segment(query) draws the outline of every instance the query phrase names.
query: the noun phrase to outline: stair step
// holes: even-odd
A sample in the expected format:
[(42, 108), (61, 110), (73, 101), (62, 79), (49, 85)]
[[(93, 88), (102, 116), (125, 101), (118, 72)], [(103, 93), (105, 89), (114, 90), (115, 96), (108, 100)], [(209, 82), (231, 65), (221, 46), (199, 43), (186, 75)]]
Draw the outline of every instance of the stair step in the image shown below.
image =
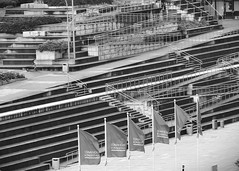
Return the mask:
[(42, 171), (49, 170), (51, 167), (49, 163), (42, 163), (40, 164), (34, 165), (20, 169), (21, 170), (15, 170), (18, 171), (24, 171), (22, 170), (27, 171)]
[(18, 170), (16, 169), (27, 167), (25, 166), (35, 165), (39, 163), (39, 158), (37, 157), (33, 158), (35, 157), (30, 157), (28, 158), (20, 159), (16, 161), (12, 161), (7, 163), (1, 164), (0, 165), (0, 170), (3, 171)]

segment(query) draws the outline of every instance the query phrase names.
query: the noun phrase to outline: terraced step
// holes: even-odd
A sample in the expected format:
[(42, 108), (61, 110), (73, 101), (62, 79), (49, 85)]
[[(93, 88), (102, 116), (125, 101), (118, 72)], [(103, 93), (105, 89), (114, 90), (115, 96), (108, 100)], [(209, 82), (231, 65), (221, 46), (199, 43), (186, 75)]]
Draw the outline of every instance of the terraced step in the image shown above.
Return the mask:
[[(14, 66), (13, 65), (17, 66), (18, 65), (22, 65), (26, 66), (27, 64), (27, 66), (32, 65), (34, 65), (34, 62), (35, 58), (28, 57), (30, 58), (24, 58), (18, 59), (20, 58), (14, 59), (3, 59), (3, 65), (10, 65)], [(1, 65), (0, 67), (1, 69)]]

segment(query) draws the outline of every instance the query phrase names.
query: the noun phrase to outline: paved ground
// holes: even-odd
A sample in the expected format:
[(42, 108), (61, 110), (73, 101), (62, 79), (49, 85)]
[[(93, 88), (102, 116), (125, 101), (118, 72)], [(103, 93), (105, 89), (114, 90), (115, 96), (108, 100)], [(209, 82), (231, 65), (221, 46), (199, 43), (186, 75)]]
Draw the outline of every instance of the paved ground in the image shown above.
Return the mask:
[[(238, 134), (239, 130), (239, 122), (227, 125), (223, 128), (219, 128), (218, 130), (210, 130), (204, 131), (204, 135), (199, 137), (197, 144), (197, 140), (196, 135), (190, 136), (186, 135), (182, 137), (181, 141), (179, 141), (175, 147), (174, 142), (174, 138), (170, 139), (170, 145), (160, 144), (156, 144), (156, 149), (154, 153), (152, 151), (152, 146), (147, 144), (145, 153), (139, 152), (132, 152), (131, 160), (127, 160), (126, 158), (108, 158), (108, 164), (106, 168), (104, 164), (105, 159), (103, 157), (100, 165), (96, 166), (82, 166), (80, 171), (181, 171), (181, 167), (184, 163), (185, 167), (185, 171), (212, 171), (211, 168), (214, 164), (218, 166), (218, 171), (238, 171), (239, 169), (234, 163), (239, 159), (239, 138)], [(65, 167), (61, 167), (60, 171), (78, 171), (78, 163)], [(177, 156), (175, 161), (175, 151)]]
[(141, 61), (154, 58), (160, 56), (165, 55), (175, 50), (171, 47), (174, 47), (181, 49), (189, 47), (193, 45), (201, 44), (203, 42), (207, 42), (212, 38), (230, 30), (234, 30), (239, 28), (239, 20), (224, 20), (223, 23), (225, 29), (220, 31), (212, 32), (202, 35), (196, 36), (192, 38), (188, 39), (184, 39), (180, 41), (172, 44), (173, 46), (165, 47), (158, 50), (143, 53), (131, 58), (120, 61), (115, 62), (98, 66), (92, 68), (70, 73), (69, 72), (70, 78), (65, 73), (59, 72), (47, 72), (43, 71), (33, 72), (19, 71), (22, 73), (28, 78), (27, 80), (6, 85), (0, 87), (1, 91), (0, 92), (0, 103), (9, 101), (41, 92), (45, 91), (47, 88), (62, 84), (67, 83), (68, 79), (70, 80), (81, 79), (105, 73), (114, 68)]

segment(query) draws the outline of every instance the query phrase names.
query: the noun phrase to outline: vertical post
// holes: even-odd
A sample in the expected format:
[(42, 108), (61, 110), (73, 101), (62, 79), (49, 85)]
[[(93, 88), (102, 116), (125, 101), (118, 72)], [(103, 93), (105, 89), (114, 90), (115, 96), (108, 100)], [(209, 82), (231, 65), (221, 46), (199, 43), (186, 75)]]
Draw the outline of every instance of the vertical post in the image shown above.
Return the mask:
[(67, 50), (68, 54), (68, 59), (70, 59), (70, 38), (69, 25), (69, 18), (68, 14), (69, 16), (68, 11), (68, 6), (67, 9), (67, 34), (68, 38), (66, 39), (68, 39), (67, 44), (68, 42), (68, 52)]
[(152, 143), (153, 157), (153, 171), (155, 171), (155, 129), (154, 131), (155, 126), (155, 122), (154, 118), (155, 120), (154, 115), (153, 107), (153, 103), (151, 100), (151, 109), (152, 115), (151, 113), (152, 121)]
[(177, 125), (177, 119), (176, 104), (176, 99), (174, 99), (174, 111), (175, 117), (174, 115), (175, 119), (174, 118), (175, 122), (175, 142), (174, 146), (175, 152), (175, 171), (177, 171), (177, 150), (176, 146), (177, 140), (177, 127), (176, 129)]
[(68, 11), (69, 13), (68, 8), (68, 4), (67, 0), (65, 0), (65, 2), (67, 9), (67, 37), (68, 41), (67, 39), (68, 47), (68, 59), (70, 59), (70, 37), (69, 24), (69, 16)]
[(128, 111), (127, 114), (127, 127), (128, 137), (127, 135), (128, 143), (128, 153), (129, 167), (129, 171), (131, 170), (131, 166), (130, 155), (131, 155), (130, 150), (130, 123), (129, 125), (130, 117)]
[(76, 58), (75, 43), (75, 21), (74, 6), (74, 0), (72, 0), (72, 29), (73, 43), (73, 54), (75, 60)]
[(151, 113), (152, 119), (152, 148), (153, 152), (155, 148), (155, 142), (154, 144), (155, 140), (155, 134), (154, 130), (155, 124), (154, 116), (153, 107), (153, 103), (151, 103), (151, 107), (152, 115)]
[(106, 118), (104, 118), (104, 122), (105, 132), (105, 167), (107, 164), (107, 133), (106, 122)]
[(177, 142), (177, 128), (176, 130), (177, 119), (176, 106), (176, 99), (174, 99), (174, 115), (175, 119), (174, 117), (175, 123), (175, 145)]
[(80, 132), (79, 125), (77, 125), (78, 141), (78, 161), (79, 167), (79, 171), (81, 171), (81, 154), (80, 141)]
[(130, 142), (129, 144), (130, 140), (129, 142), (130, 138), (130, 126), (129, 121), (130, 117), (129, 119), (129, 114), (127, 111), (127, 126), (128, 138), (127, 136), (128, 140), (128, 161), (130, 158)]
[(199, 111), (199, 96), (197, 93), (195, 97), (196, 106), (197, 120), (197, 139), (199, 136), (199, 131), (198, 128), (199, 130), (198, 124), (199, 126), (199, 117), (198, 119)]
[(197, 171), (199, 170), (199, 126), (198, 128), (199, 122), (199, 117), (198, 119), (199, 111), (199, 96), (200, 95), (196, 94), (195, 99), (196, 103), (196, 107), (197, 119)]
[[(217, 13), (217, 0), (214, 0), (214, 7), (215, 5), (214, 9), (215, 8), (214, 12), (215, 10), (215, 15), (218, 20), (219, 18), (217, 17), (219, 17)], [(222, 17), (222, 19), (223, 19), (223, 18)]]

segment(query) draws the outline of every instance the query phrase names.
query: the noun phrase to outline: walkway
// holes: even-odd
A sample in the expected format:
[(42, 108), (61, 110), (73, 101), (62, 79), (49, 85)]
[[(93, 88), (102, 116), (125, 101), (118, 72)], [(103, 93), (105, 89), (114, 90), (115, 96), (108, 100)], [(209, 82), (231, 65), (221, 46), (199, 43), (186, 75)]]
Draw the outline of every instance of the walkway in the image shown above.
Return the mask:
[[(2, 103), (25, 97), (42, 92), (47, 91), (48, 88), (67, 83), (69, 77), (65, 73), (59, 72), (47, 72), (43, 71), (35, 72), (31, 72), (21, 71), (28, 79), (23, 81), (1, 86), (0, 99), (0, 103)], [(83, 70), (69, 73), (70, 76), (75, 79), (81, 79), (106, 73), (115, 68), (118, 67), (131, 64), (149, 59), (152, 59), (157, 57), (162, 56), (174, 51), (171, 47), (165, 47), (160, 49), (139, 54), (139, 55), (124, 60), (98, 66)], [(226, 20), (222, 22), (225, 28), (224, 30), (212, 32), (197, 36), (188, 39), (184, 39), (178, 42), (171, 44), (175, 47), (179, 49), (183, 49), (209, 41), (213, 38), (217, 36), (230, 31), (235, 30), (239, 28), (239, 20)]]
[[(227, 125), (223, 128), (219, 128), (216, 130), (208, 130), (203, 132), (203, 136), (199, 137), (198, 142), (195, 134), (192, 136), (186, 135), (182, 136), (181, 140), (174, 146), (175, 139), (171, 137), (169, 145), (163, 144), (156, 144), (155, 150), (156, 151), (152, 152), (152, 145), (145, 145), (145, 153), (139, 152), (131, 152), (131, 160), (127, 160), (126, 158), (108, 158), (108, 164), (106, 168), (104, 165), (105, 158), (103, 157), (101, 161), (100, 165), (90, 166), (84, 165), (81, 167), (81, 171), (149, 171), (180, 171), (182, 165), (185, 165), (185, 171), (212, 171), (211, 167), (214, 165), (218, 165), (218, 171), (238, 171), (239, 168), (234, 164), (239, 158), (239, 150), (238, 146), (239, 142), (239, 138), (238, 134), (239, 130), (239, 122)], [(65, 167), (61, 167), (60, 171), (78, 171), (78, 163), (72, 165)], [(177, 157), (175, 158), (175, 152)]]

